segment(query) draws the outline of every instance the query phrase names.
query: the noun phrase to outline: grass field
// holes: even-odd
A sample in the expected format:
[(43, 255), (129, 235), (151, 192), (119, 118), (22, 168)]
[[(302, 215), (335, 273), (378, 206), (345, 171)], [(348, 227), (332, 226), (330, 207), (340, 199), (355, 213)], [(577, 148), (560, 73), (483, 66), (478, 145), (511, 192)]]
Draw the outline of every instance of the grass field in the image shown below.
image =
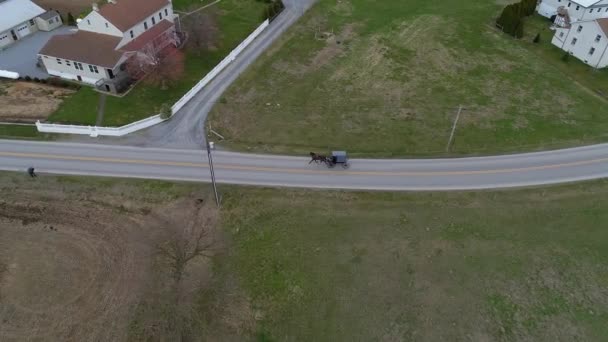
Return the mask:
[[(263, 3), (253, 0), (224, 0), (215, 5), (219, 14), (218, 21), (221, 36), (220, 43), (217, 50), (203, 53), (199, 55), (191, 51), (187, 52), (185, 70), (183, 79), (164, 90), (156, 86), (141, 84), (137, 85), (129, 94), (122, 98), (108, 97), (104, 116), (103, 125), (108, 126), (120, 126), (156, 114), (163, 103), (173, 104), (256, 28), (262, 21)], [(65, 100), (59, 109), (49, 118), (50, 122), (58, 123), (95, 124), (96, 120), (99, 94), (88, 87), (84, 87), (71, 97)], [(174, 3), (175, 10), (183, 10), (195, 8), (212, 1), (203, 1), (181, 0)]]
[(389, 156), (444, 154), (453, 123), (460, 105), (464, 107), (456, 132), (452, 154), (479, 154), (560, 147), (604, 140), (607, 136), (608, 118), (604, 113), (606, 99), (595, 95), (597, 90), (608, 93), (607, 72), (591, 72), (575, 61), (561, 66), (559, 49), (548, 47), (548, 32), (543, 33), (544, 45), (531, 43), (541, 19), (529, 24), (526, 40), (517, 41), (493, 28), (493, 22), (505, 1), (484, 0), (431, 2), (419, 0), (411, 1), (405, 7), (401, 1), (321, 0), (315, 7), (229, 89), (210, 117), (210, 126), (228, 139), (222, 144), (235, 149), (277, 152), (302, 153), (312, 150), (347, 149), (358, 155)]
[(225, 273), (236, 273), (251, 297), (257, 321), (258, 340), (273, 341), (601, 341), (608, 339), (608, 255), (606, 247), (608, 214), (606, 210), (608, 182), (600, 182), (543, 189), (491, 192), (404, 194), (369, 194), (232, 188), (224, 193), (223, 229), (232, 235), (233, 249), (223, 269)]
[(198, 235), (184, 234), (197, 227), (198, 214), (216, 220), (208, 186), (134, 180), (41, 176), (33, 181), (24, 173), (0, 173), (0, 316), (2, 341), (41, 340), (149, 340), (367, 341), (371, 340), (460, 341), (602, 341), (608, 339), (608, 276), (607, 229), (608, 181), (603, 181), (549, 188), (490, 192), (396, 194), (272, 189), (220, 186), (224, 204), (218, 221), (204, 241), (213, 241), (206, 254), (189, 259), (189, 253), (167, 253), (173, 245), (187, 252)]

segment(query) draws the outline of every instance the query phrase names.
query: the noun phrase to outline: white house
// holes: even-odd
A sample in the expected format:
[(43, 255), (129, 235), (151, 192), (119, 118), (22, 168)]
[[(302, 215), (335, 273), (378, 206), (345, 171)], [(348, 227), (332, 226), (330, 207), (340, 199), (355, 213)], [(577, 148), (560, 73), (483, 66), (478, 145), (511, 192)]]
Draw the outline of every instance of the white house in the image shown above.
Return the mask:
[(544, 17), (551, 18), (557, 16), (560, 9), (564, 12), (571, 22), (586, 20), (590, 20), (599, 18), (608, 17), (608, 0), (542, 0), (537, 7), (537, 12)]
[(29, 0), (0, 0), (0, 49), (4, 48), (13, 43), (37, 31), (38, 28), (35, 22), (35, 18), (45, 13), (46, 11)]
[(595, 68), (603, 68), (608, 66), (608, 55), (607, 51), (608, 45), (608, 18), (603, 18), (599, 19), (574, 22), (569, 28), (557, 28), (552, 43), (587, 64)]
[(109, 2), (100, 6), (94, 4), (92, 12), (78, 22), (78, 32), (71, 34), (53, 36), (38, 54), (48, 72), (48, 74), (93, 85), (102, 90), (110, 92), (119, 92), (126, 84), (125, 62), (134, 55), (159, 51), (171, 44), (177, 45), (177, 38), (174, 21), (176, 17), (170, 0), (109, 0)]

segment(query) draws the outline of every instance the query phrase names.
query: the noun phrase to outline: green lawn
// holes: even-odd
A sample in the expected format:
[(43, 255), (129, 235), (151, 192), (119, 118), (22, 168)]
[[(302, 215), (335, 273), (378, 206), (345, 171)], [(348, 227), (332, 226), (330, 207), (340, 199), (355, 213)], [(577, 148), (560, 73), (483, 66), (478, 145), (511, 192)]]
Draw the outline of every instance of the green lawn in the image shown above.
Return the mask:
[[(221, 33), (220, 46), (216, 51), (199, 54), (187, 52), (185, 71), (183, 79), (166, 90), (154, 86), (142, 84), (137, 85), (129, 94), (122, 98), (108, 97), (106, 107), (103, 125), (108, 126), (120, 126), (155, 114), (163, 103), (174, 103), (255, 29), (262, 21), (263, 3), (253, 0), (223, 0), (215, 6), (219, 14), (218, 21)], [(84, 87), (64, 102), (61, 106), (48, 120), (55, 123), (95, 124), (96, 120), (99, 94), (88, 87)], [(200, 4), (205, 4), (211, 1), (178, 0), (174, 4), (176, 10), (196, 8)]]
[[(257, 317), (254, 332), (259, 341), (514, 341), (603, 341), (608, 339), (608, 252), (607, 207), (608, 181), (539, 189), (490, 192), (395, 194), (255, 189), (251, 188), (224, 188), (223, 224), (232, 244), (226, 257), (215, 260), (218, 272), (227, 276), (235, 274), (250, 299), (250, 315)], [(201, 302), (203, 310), (207, 305), (224, 306), (218, 297), (206, 295)], [(226, 320), (227, 310), (220, 310), (217, 315)]]
[(502, 1), (482, 0), (437, 2), (414, 0), (405, 5), (401, 1), (321, 0), (314, 8), (230, 88), (210, 116), (210, 126), (228, 139), (222, 144), (235, 149), (302, 154), (311, 150), (346, 149), (358, 155), (379, 156), (430, 155), (444, 154), (459, 105), (465, 106), (456, 131), (452, 154), (475, 154), (540, 149), (603, 141), (608, 135), (608, 118), (605, 114), (606, 101), (594, 95), (595, 89), (608, 89), (605, 71), (593, 72), (575, 61), (562, 65), (558, 48), (549, 47), (548, 29), (543, 34), (543, 44), (538, 45), (531, 43), (541, 19), (531, 19), (526, 39), (517, 41), (493, 28), (493, 21), (502, 8)]
[(48, 140), (52, 137), (50, 135), (38, 132), (35, 126), (31, 126), (11, 125), (0, 124), (0, 139), (12, 139), (16, 138), (35, 139), (43, 139)]

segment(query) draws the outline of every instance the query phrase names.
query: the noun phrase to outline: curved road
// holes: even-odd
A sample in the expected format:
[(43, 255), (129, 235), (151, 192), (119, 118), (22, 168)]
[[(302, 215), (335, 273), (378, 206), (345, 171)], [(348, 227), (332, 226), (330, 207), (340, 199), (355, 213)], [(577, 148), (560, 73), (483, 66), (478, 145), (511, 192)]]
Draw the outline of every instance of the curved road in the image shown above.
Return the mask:
[[(308, 164), (309, 159), (304, 157), (275, 156), (213, 151), (216, 178), (220, 183), (317, 188), (377, 190), (460, 190), (517, 187), (570, 182), (608, 177), (608, 144), (591, 146), (544, 152), (501, 156), (451, 159), (382, 160), (358, 159), (351, 160), (352, 167), (346, 171), (340, 168), (329, 169), (321, 165)], [(199, 150), (181, 150), (112, 146), (93, 144), (59, 143), (0, 140), (0, 170), (24, 171), (30, 166), (34, 166), (38, 172), (191, 181), (210, 181), (206, 154)]]
[[(320, 165), (308, 165), (308, 158), (247, 154), (215, 151), (214, 156), (217, 181), (222, 183), (319, 188), (378, 190), (459, 190), (501, 188), (552, 184), (608, 177), (608, 144), (536, 153), (476, 158), (407, 160), (352, 160), (350, 169), (328, 169)], [(171, 120), (134, 135), (119, 139), (100, 139), (101, 144), (58, 143), (0, 140), (0, 170), (24, 171), (30, 166), (35, 166), (38, 172), (193, 181), (209, 181), (207, 158), (200, 148), (204, 141), (202, 126), (212, 105), (226, 88), (262, 53), (313, 4), (315, 0), (284, 0), (287, 8), (241, 55), (189, 103)], [(111, 146), (115, 144), (137, 146), (142, 147)]]

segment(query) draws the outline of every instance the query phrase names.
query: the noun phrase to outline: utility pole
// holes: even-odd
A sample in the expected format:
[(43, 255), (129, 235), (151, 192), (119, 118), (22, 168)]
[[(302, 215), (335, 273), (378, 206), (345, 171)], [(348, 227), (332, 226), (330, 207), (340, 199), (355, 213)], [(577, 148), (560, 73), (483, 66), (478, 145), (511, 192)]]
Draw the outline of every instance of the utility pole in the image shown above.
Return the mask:
[(210, 144), (207, 140), (206, 142), (206, 146), (208, 158), (208, 162), (210, 170), (211, 179), (215, 197), (216, 203), (219, 208), (220, 206), (220, 201), (219, 197), (215, 178), (214, 171), (212, 156)]

